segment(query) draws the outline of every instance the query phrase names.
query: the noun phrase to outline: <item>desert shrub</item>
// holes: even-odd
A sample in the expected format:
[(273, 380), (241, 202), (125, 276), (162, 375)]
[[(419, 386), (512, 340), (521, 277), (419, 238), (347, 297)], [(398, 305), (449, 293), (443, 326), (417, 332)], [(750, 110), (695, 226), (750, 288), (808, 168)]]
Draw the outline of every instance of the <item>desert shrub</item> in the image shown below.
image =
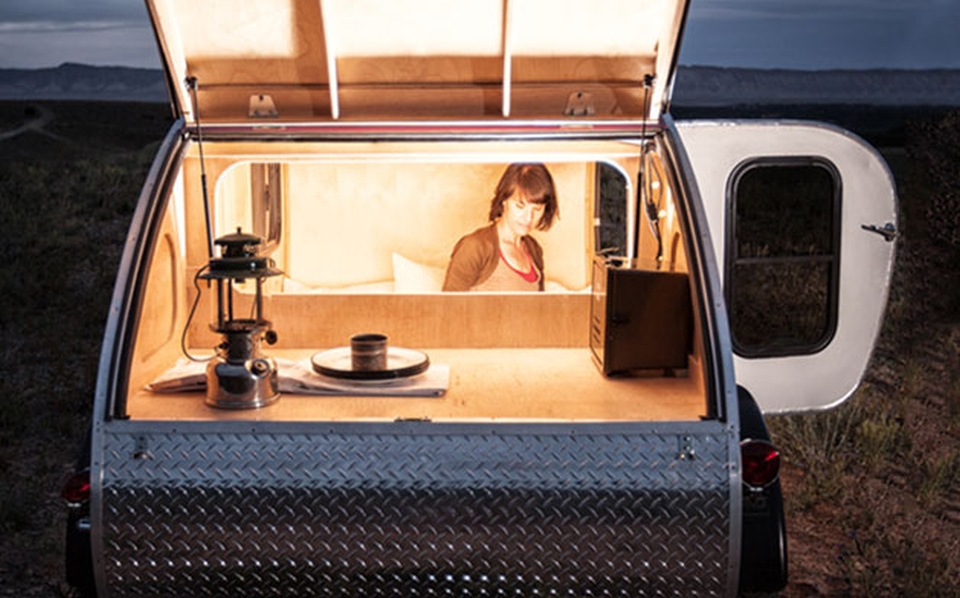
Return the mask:
[(864, 419), (856, 429), (855, 440), (857, 450), (861, 457), (861, 461), (871, 470), (876, 470), (889, 458), (895, 455), (903, 444), (904, 435), (902, 422), (886, 415), (881, 414), (880, 416)]
[(932, 506), (947, 496), (960, 494), (960, 454), (955, 451), (949, 451), (935, 458), (931, 462), (923, 464), (920, 471), (923, 473), (917, 494), (918, 499), (923, 505)]
[(865, 411), (858, 401), (850, 401), (838, 407), (825, 412), (775, 417), (771, 418), (771, 428), (795, 465), (807, 469), (814, 469), (818, 466), (835, 458), (838, 452), (849, 447), (854, 438), (857, 429), (866, 418)]
[(771, 434), (775, 444), (783, 449), (786, 461), (804, 471), (806, 483), (791, 498), (791, 508), (803, 510), (817, 503), (824, 498), (836, 496), (842, 488), (844, 469), (849, 460), (842, 457), (851, 453), (858, 429), (867, 418), (867, 412), (860, 401), (851, 400), (836, 408), (825, 412), (772, 417), (769, 422)]
[[(57, 437), (70, 436), (78, 413), (88, 413), (96, 375), (98, 351), (128, 222), (149, 164), (135, 155), (90, 155), (80, 160), (10, 161), (0, 165), (0, 218), (5, 224), (5, 240), (0, 246), (0, 311), (5, 314), (4, 331), (8, 342), (3, 361), (9, 373), (7, 385), (20, 390), (0, 396), (2, 410), (0, 439), (17, 445), (17, 438), (30, 434)], [(21, 413), (23, 404), (31, 406), (29, 414)]]

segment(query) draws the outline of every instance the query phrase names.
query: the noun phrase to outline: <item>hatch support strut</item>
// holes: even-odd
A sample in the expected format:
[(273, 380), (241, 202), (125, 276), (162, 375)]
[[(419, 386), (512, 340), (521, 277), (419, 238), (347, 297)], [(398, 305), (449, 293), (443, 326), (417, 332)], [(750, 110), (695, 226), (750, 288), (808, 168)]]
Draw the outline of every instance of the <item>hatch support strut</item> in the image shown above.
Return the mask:
[(655, 78), (653, 74), (646, 74), (643, 79), (644, 95), (644, 113), (642, 117), (641, 142), (641, 150), (636, 192), (637, 214), (634, 224), (634, 242), (632, 259), (636, 260), (639, 256), (640, 241), (639, 241), (641, 213), (645, 210), (648, 220), (651, 232), (658, 245), (657, 258), (657, 269), (659, 269), (662, 256), (662, 242), (659, 224), (659, 207), (652, 202), (645, 191), (646, 187), (645, 157), (650, 146), (646, 137), (647, 121), (650, 115), (649, 96), (650, 90), (653, 85)]
[(197, 131), (197, 135), (201, 173), (201, 182), (208, 247), (208, 256), (210, 259), (214, 258), (214, 237), (211, 220), (211, 212), (210, 207), (203, 149), (202, 129), (197, 91), (198, 85), (197, 77), (191, 76), (186, 78), (186, 83), (192, 94)]

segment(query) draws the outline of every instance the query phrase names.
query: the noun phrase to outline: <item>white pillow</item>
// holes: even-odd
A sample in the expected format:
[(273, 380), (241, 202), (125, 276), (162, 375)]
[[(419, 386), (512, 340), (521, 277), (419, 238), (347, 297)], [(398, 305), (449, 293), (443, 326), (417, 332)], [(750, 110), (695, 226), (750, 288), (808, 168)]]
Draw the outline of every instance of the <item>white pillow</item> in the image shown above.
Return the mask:
[(564, 293), (590, 293), (593, 287), (589, 284), (583, 288), (578, 290), (572, 290), (560, 283), (556, 281), (548, 279), (545, 283), (545, 292)]
[(392, 254), (394, 281), (394, 292), (399, 293), (406, 293), (411, 294), (441, 292), (446, 269), (417, 263), (397, 253)]
[(283, 282), (283, 293), (305, 294), (322, 293), (326, 291), (326, 289), (322, 287), (316, 287), (303, 283), (292, 278), (284, 277)]
[(570, 291), (560, 283), (552, 280), (546, 280), (544, 289), (546, 292), (559, 293), (564, 293)]

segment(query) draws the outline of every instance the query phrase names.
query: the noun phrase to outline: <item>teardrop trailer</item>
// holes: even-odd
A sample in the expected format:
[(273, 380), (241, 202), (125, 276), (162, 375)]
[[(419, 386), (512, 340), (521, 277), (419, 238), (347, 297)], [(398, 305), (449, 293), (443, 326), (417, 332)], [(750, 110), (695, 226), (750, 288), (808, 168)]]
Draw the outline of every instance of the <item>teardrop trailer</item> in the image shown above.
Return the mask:
[[(69, 583), (98, 596), (450, 594), (471, 595), (720, 595), (777, 590), (787, 583), (787, 557), (777, 451), (769, 442), (762, 414), (825, 409), (844, 401), (860, 382), (882, 320), (893, 255), (897, 215), (892, 180), (877, 152), (846, 131), (822, 124), (778, 121), (677, 122), (668, 109), (687, 5), (684, 0), (606, 0), (574, 12), (544, 1), (379, 3), (335, 0), (234, 3), (148, 0), (176, 117), (144, 185), (122, 258), (104, 339), (90, 438), (76, 475), (68, 485), (67, 566)], [(443, 292), (443, 274), (457, 239), (487, 222), (491, 195), (504, 168), (515, 162), (544, 163), (556, 183), (560, 218), (549, 231), (535, 231), (545, 260), (543, 292)], [(349, 339), (359, 333), (384, 335), (387, 366), (354, 368)]]

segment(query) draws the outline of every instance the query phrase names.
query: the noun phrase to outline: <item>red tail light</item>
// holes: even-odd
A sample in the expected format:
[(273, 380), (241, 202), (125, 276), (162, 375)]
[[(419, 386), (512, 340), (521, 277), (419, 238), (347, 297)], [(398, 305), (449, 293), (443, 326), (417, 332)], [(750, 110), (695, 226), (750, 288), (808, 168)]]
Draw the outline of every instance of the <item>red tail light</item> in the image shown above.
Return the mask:
[(61, 498), (70, 505), (79, 505), (89, 500), (91, 487), (89, 471), (84, 470), (73, 474), (65, 483), (61, 491)]
[(769, 442), (762, 440), (748, 440), (741, 441), (742, 477), (744, 484), (752, 488), (763, 488), (774, 482), (778, 477), (781, 459), (779, 451)]

